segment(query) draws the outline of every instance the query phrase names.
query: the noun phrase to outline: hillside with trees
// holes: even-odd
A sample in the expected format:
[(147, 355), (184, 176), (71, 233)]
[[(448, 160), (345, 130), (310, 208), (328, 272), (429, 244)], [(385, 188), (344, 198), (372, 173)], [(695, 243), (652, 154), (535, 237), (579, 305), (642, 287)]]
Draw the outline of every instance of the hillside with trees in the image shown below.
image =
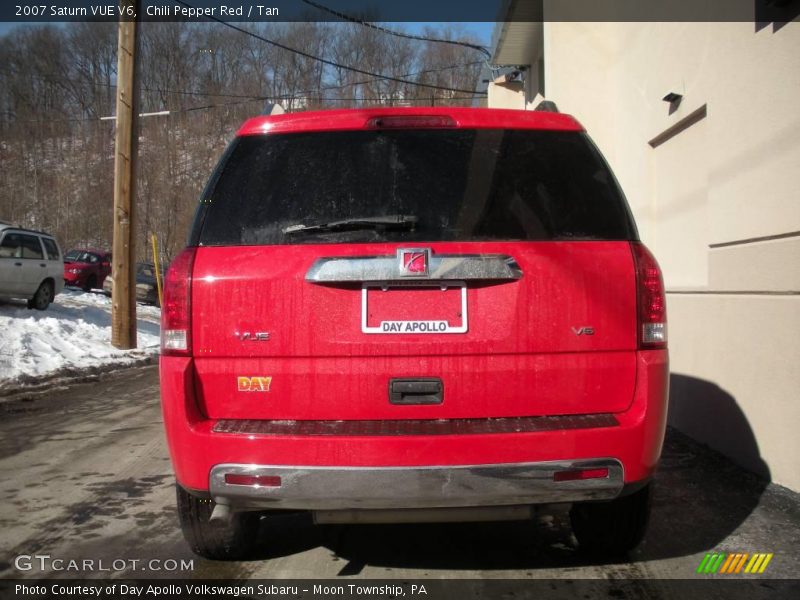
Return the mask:
[[(262, 111), (267, 103), (279, 103), (288, 111), (363, 106), (470, 105), (485, 56), (471, 47), (400, 37), (354, 23), (314, 23), (237, 25), (256, 35), (250, 35), (221, 24), (147, 23), (140, 25), (140, 112), (171, 111), (166, 115), (139, 119), (139, 143), (136, 245), (140, 259), (150, 259), (149, 233), (157, 234), (167, 261), (182, 248), (199, 195), (216, 161), (243, 120)], [(115, 115), (117, 27), (115, 23), (75, 23), (67, 25), (19, 27), (0, 39), (0, 220), (52, 232), (65, 248), (81, 246), (111, 248), (114, 121), (100, 118)], [(374, 77), (321, 62), (265, 42), (261, 37), (341, 65), (433, 87)], [(477, 43), (456, 30), (440, 29), (423, 31), (424, 36)]]

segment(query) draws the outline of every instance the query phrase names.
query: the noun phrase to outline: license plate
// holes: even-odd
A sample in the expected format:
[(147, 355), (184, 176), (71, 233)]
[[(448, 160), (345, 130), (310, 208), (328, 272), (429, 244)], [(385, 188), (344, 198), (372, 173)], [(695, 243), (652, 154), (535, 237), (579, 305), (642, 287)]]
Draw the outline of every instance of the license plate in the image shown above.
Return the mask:
[(374, 334), (449, 334), (466, 333), (468, 329), (467, 300), (467, 292), (466, 283), (460, 282), (404, 282), (400, 284), (394, 283), (364, 283), (362, 287), (362, 312), (361, 327), (363, 333)]

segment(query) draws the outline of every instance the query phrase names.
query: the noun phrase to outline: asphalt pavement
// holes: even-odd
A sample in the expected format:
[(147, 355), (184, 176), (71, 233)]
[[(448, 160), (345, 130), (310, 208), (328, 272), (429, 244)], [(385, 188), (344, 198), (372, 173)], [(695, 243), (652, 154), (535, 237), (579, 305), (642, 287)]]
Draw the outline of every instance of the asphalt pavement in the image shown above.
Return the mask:
[(262, 520), (257, 558), (242, 562), (210, 562), (192, 554), (182, 539), (177, 520), (173, 478), (160, 415), (157, 367), (149, 366), (97, 377), (96, 381), (55, 389), (33, 397), (0, 401), (0, 578), (97, 577), (143, 578), (160, 577), (207, 578), (389, 578), (393, 579), (534, 578), (563, 579), (593, 578), (639, 580), (654, 578), (711, 578), (695, 572), (707, 552), (762, 552), (774, 555), (763, 578), (795, 578), (800, 570), (800, 496), (786, 489), (763, 481), (675, 431), (669, 431), (656, 486), (653, 515), (646, 540), (626, 561), (599, 561), (586, 558), (576, 548), (565, 507), (551, 507), (529, 522), (462, 524), (315, 526), (303, 515), (290, 515)]

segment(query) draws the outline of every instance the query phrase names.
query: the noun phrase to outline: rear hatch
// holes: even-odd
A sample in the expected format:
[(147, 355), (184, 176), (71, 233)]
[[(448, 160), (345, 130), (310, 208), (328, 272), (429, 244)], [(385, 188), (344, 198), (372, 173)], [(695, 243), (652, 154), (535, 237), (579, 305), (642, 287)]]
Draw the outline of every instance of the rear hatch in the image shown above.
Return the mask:
[(629, 241), (637, 238), (624, 198), (604, 161), (583, 132), (530, 129), (414, 128), (375, 127), (363, 130), (301, 132), (242, 136), (234, 141), (207, 188), (193, 229), (192, 346), (201, 406), (209, 417), (232, 419), (336, 420), (449, 419), (606, 413), (624, 410), (632, 400), (635, 381), (636, 317), (635, 273)]

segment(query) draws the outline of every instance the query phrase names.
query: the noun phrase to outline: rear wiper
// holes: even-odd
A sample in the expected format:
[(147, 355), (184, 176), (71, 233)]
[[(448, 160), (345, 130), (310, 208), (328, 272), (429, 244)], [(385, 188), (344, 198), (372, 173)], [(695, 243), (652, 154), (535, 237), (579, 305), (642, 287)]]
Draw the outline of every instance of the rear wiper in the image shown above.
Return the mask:
[(297, 224), (288, 226), (282, 229), (282, 234), (292, 234), (301, 232), (318, 231), (330, 231), (346, 229), (365, 229), (382, 227), (396, 229), (413, 229), (418, 221), (418, 217), (414, 215), (404, 215), (396, 214), (392, 215), (369, 217), (344, 219), (320, 224)]

